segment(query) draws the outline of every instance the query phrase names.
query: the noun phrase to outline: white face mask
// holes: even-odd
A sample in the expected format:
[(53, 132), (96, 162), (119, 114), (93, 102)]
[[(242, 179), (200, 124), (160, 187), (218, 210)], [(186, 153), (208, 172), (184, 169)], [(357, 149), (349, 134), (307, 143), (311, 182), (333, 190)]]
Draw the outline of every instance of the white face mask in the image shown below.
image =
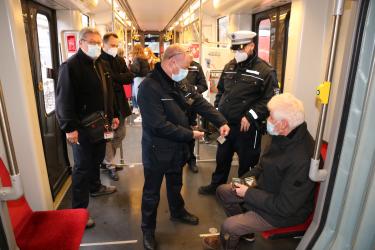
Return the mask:
[(238, 49), (235, 53), (235, 59), (237, 63), (239, 63), (247, 60), (248, 56), (248, 55), (245, 51), (239, 50)]
[(101, 47), (98, 45), (96, 45), (88, 44), (88, 49), (86, 53), (87, 55), (93, 59), (95, 59), (99, 57), (101, 53)]
[(118, 52), (118, 48), (116, 47), (111, 47), (113, 48), (109, 48), (107, 52), (107, 53), (113, 57), (117, 57), (116, 56)]
[(180, 67), (179, 72), (178, 74), (173, 74), (172, 72), (172, 79), (177, 82), (178, 82), (186, 78), (188, 74), (188, 69), (185, 69), (181, 68)]
[(267, 120), (267, 132), (271, 135), (276, 136), (280, 134), (275, 130), (275, 125), (270, 122)]

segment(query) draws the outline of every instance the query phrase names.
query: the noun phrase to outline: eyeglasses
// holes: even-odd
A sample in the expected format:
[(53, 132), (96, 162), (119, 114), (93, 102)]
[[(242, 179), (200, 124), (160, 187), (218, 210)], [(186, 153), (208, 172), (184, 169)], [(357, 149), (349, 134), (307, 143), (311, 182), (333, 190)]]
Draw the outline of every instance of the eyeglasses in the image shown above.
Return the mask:
[(89, 41), (84, 39), (80, 39), (86, 42), (91, 45), (97, 45), (101, 46), (101, 42), (97, 42)]

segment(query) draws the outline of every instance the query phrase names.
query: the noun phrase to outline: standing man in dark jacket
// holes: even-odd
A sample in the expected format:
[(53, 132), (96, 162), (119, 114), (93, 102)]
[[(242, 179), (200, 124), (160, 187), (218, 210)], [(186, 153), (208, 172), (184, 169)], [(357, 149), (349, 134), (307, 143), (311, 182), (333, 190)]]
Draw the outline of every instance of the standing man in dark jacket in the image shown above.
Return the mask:
[[(267, 121), (267, 132), (272, 135), (272, 142), (266, 149), (257, 166), (250, 171), (246, 176), (252, 176), (257, 180), (257, 185), (249, 185), (235, 184), (234, 188), (230, 183), (219, 186), (216, 193), (223, 206), (228, 217), (221, 226), (221, 242), (225, 249), (235, 250), (240, 237), (254, 242), (254, 232), (260, 232), (278, 227), (285, 227), (303, 223), (313, 210), (314, 189), (315, 185), (309, 178), (310, 160), (313, 154), (314, 142), (304, 121), (304, 110), (302, 102), (289, 93), (274, 96), (268, 104), (270, 115)], [(209, 249), (219, 249), (219, 238), (206, 238), (202, 243)]]
[[(193, 86), (196, 92), (200, 93), (201, 94), (207, 90), (208, 88), (205, 76), (203, 72), (202, 68), (200, 64), (192, 60), (192, 61), (188, 69), (189, 70), (188, 74), (186, 78), (187, 82)], [(195, 141), (196, 140), (192, 140), (190, 144), (190, 154), (191, 156), (188, 162), (189, 169), (194, 173), (198, 173), (198, 167), (196, 163), (196, 157), (194, 153)], [(197, 126), (197, 122), (196, 121), (197, 117), (196, 113), (192, 113), (191, 116), (191, 125), (193, 126)]]
[(166, 181), (168, 202), (171, 216), (171, 220), (194, 225), (198, 224), (199, 219), (185, 210), (184, 201), (180, 193), (182, 185), (182, 169), (189, 158), (189, 143), (194, 139), (199, 139), (205, 136), (203, 132), (192, 130), (189, 121), (189, 112), (195, 112), (205, 117), (218, 127), (222, 136), (228, 135), (229, 131), (225, 118), (199, 94), (189, 89), (189, 85), (185, 85), (182, 80), (187, 76), (191, 58), (184, 47), (178, 44), (173, 44), (166, 49), (162, 63), (157, 63), (154, 69), (140, 85), (138, 97), (140, 109), (143, 118), (142, 153), (145, 179), (142, 198), (142, 221), (143, 241), (145, 249), (155, 249), (156, 245), (154, 234), (156, 226), (156, 220), (157, 210), (160, 198), (160, 187), (165, 175)]
[[(56, 116), (61, 129), (66, 133), (66, 138), (72, 145), (74, 160), (74, 166), (72, 176), (72, 208), (87, 208), (89, 201), (89, 193), (92, 196), (98, 196), (112, 193), (116, 191), (115, 187), (102, 185), (100, 181), (100, 164), (104, 157), (105, 152), (104, 129), (103, 132), (103, 140), (96, 143), (91, 142), (87, 133), (81, 124), (82, 119), (96, 112), (101, 111), (105, 111), (109, 121), (112, 121), (112, 128), (117, 129), (119, 122), (118, 118), (114, 118), (114, 106), (113, 89), (108, 77), (108, 67), (102, 60), (98, 59), (101, 52), (101, 35), (96, 29), (90, 28), (83, 28), (79, 34), (79, 40), (80, 48), (78, 52), (61, 65), (59, 71), (59, 75), (56, 92)], [(86, 227), (94, 226), (94, 220), (90, 217)], [(104, 96), (103, 84), (106, 88), (107, 95)]]
[(250, 31), (238, 31), (231, 34), (232, 45), (231, 49), (235, 51), (235, 59), (231, 60), (225, 67), (218, 83), (218, 92), (216, 96), (215, 105), (228, 121), (231, 131), (225, 142), (218, 145), (216, 157), (217, 165), (210, 184), (199, 188), (199, 193), (204, 195), (215, 194), (216, 188), (220, 185), (226, 183), (230, 171), (233, 155), (237, 152), (239, 165), (238, 172), (238, 176), (241, 176), (258, 163), (260, 152), (261, 132), (263, 124), (268, 115), (267, 104), (274, 94), (279, 92), (275, 71), (269, 64), (258, 57), (254, 50), (255, 46), (253, 40), (257, 33)]
[(110, 32), (112, 33), (106, 33), (103, 37), (103, 50), (100, 57), (110, 65), (111, 72), (109, 73), (113, 83), (113, 88), (115, 96), (115, 100), (119, 109), (119, 116), (120, 124), (114, 133), (114, 138), (106, 144), (106, 152), (103, 164), (107, 170), (110, 178), (116, 181), (119, 179), (117, 171), (123, 169), (123, 167), (115, 166), (113, 162), (117, 150), (121, 145), (126, 133), (125, 119), (131, 114), (130, 106), (124, 92), (123, 85), (132, 83), (133, 75), (126, 66), (125, 60), (117, 55), (118, 45), (118, 37), (116, 33)]

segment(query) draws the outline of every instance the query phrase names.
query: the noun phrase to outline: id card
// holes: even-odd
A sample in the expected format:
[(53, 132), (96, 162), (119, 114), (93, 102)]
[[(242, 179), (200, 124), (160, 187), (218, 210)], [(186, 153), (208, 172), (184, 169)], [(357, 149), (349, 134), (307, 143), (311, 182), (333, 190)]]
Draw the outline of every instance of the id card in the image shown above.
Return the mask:
[(223, 144), (226, 140), (227, 139), (223, 136), (219, 136), (217, 139), (217, 141), (221, 144)]
[(104, 132), (104, 139), (108, 140), (109, 139), (113, 139), (114, 137), (114, 132), (112, 131), (106, 131), (108, 132)]

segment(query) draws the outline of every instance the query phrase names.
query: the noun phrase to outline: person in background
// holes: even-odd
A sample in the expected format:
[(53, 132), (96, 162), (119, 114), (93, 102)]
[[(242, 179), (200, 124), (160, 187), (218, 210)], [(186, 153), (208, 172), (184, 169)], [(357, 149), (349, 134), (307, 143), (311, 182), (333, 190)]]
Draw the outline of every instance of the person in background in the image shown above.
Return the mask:
[[(205, 76), (203, 72), (202, 68), (200, 64), (192, 60), (188, 69), (189, 70), (188, 74), (186, 78), (189, 84), (193, 86), (196, 91), (200, 94), (201, 94), (207, 90), (208, 88)], [(198, 173), (198, 167), (196, 163), (196, 157), (194, 153), (195, 141), (196, 140), (192, 140), (190, 144), (190, 154), (191, 156), (188, 162), (189, 169), (194, 173)], [(191, 126), (195, 127), (200, 125), (198, 124), (197, 123), (197, 115), (196, 113), (192, 113), (190, 118)]]
[(237, 184), (224, 184), (218, 187), (216, 194), (228, 217), (221, 226), (220, 237), (208, 237), (203, 240), (204, 249), (220, 249), (220, 244), (224, 249), (231, 250), (236, 249), (240, 238), (251, 242), (255, 240), (254, 233), (273, 229), (279, 227), (287, 227), (303, 223), (313, 210), (314, 202), (314, 193), (315, 183), (309, 179), (310, 162), (314, 148), (314, 142), (312, 137), (309, 133), (304, 118), (304, 108), (302, 102), (291, 94), (285, 93), (273, 97), (268, 104), (270, 115), (267, 120), (267, 131), (272, 137), (270, 145), (265, 150), (257, 166), (247, 173), (244, 177), (252, 176), (254, 181), (249, 185)]
[(119, 43), (117, 33), (106, 33), (103, 37), (103, 46), (102, 53), (100, 57), (110, 65), (110, 73), (113, 83), (113, 87), (118, 108), (120, 124), (118, 128), (114, 133), (114, 138), (106, 144), (106, 153), (103, 161), (102, 168), (107, 169), (110, 178), (115, 181), (119, 179), (117, 171), (124, 168), (121, 166), (115, 166), (114, 161), (113, 163), (117, 151), (125, 137), (126, 133), (125, 119), (131, 114), (130, 106), (124, 92), (123, 85), (130, 84), (133, 80), (133, 74), (129, 70), (126, 65), (124, 58), (118, 55), (119, 48), (118, 47)]
[(227, 182), (234, 153), (237, 153), (239, 165), (238, 170), (238, 176), (241, 176), (257, 164), (260, 155), (261, 141), (261, 137), (263, 129), (263, 125), (268, 115), (267, 104), (272, 97), (279, 92), (278, 84), (275, 70), (266, 62), (256, 55), (254, 39), (257, 33), (250, 31), (237, 31), (230, 34), (231, 42), (231, 48), (235, 53), (235, 58), (230, 61), (225, 67), (218, 83), (218, 91), (215, 101), (215, 107), (225, 116), (232, 131), (223, 143), (219, 143), (216, 155), (216, 168), (213, 174), (209, 185), (200, 187), (198, 192), (203, 195), (214, 195), (218, 186)]
[[(62, 131), (66, 132), (66, 138), (72, 145), (74, 164), (72, 175), (72, 208), (87, 208), (89, 203), (89, 195), (96, 197), (98, 196), (110, 194), (116, 191), (116, 187), (102, 185), (100, 179), (100, 164), (102, 163), (105, 153), (104, 128), (103, 131), (103, 140), (94, 143), (89, 139), (89, 134), (81, 124), (83, 119), (95, 113), (106, 111), (105, 106), (108, 106), (106, 115), (112, 123), (112, 128), (116, 129), (119, 124), (118, 118), (114, 118), (114, 110), (115, 104), (112, 84), (105, 75), (108, 71), (109, 66), (100, 58), (102, 41), (100, 33), (95, 28), (83, 28), (79, 34), (79, 51), (71, 57), (60, 66), (56, 92), (56, 114), (57, 120)], [(95, 223), (93, 219), (89, 217), (86, 227), (93, 227)], [(106, 97), (103, 94), (103, 84), (106, 88), (108, 93)], [(101, 74), (98, 72), (106, 72)]]
[(182, 182), (182, 170), (190, 155), (189, 144), (193, 139), (201, 139), (205, 133), (191, 129), (188, 115), (191, 111), (199, 114), (208, 119), (219, 128), (222, 136), (228, 135), (229, 131), (225, 118), (197, 92), (190, 88), (189, 84), (185, 85), (183, 81), (187, 76), (191, 58), (185, 48), (178, 44), (173, 44), (166, 49), (161, 63), (157, 63), (154, 69), (140, 85), (138, 97), (140, 109), (143, 118), (142, 127), (142, 158), (145, 178), (142, 197), (142, 226), (144, 248), (148, 250), (156, 249), (155, 235), (157, 211), (160, 198), (160, 188), (165, 175), (166, 181), (166, 187), (171, 220), (182, 223), (194, 225), (199, 224), (199, 218), (186, 210), (184, 201), (181, 194)]
[[(149, 72), (150, 68), (146, 55), (145, 55), (143, 46), (139, 44), (135, 44), (131, 53), (132, 55), (132, 62), (130, 66), (130, 70), (134, 75), (134, 83), (132, 87), (132, 93), (133, 113), (137, 114), (138, 116), (139, 112), (137, 100), (138, 89), (140, 84), (144, 79)], [(142, 121), (141, 116), (139, 116), (133, 121), (137, 122), (141, 122)]]
[(155, 55), (151, 49), (152, 48), (146, 47), (144, 50), (144, 52), (149, 63), (151, 71), (152, 70), (153, 70), (155, 66), (156, 63), (160, 61), (158, 57), (156, 56)]

